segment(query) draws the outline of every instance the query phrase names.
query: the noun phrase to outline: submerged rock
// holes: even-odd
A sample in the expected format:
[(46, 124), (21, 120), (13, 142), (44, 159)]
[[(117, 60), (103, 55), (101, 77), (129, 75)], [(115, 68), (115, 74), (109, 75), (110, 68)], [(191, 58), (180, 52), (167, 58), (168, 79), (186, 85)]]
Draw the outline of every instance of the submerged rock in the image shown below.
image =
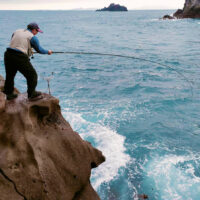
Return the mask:
[(19, 94), (17, 99), (9, 101), (5, 100), (5, 96), (0, 90), (0, 199), (3, 200), (66, 200), (95, 200), (100, 199), (90, 183), (91, 169), (101, 164), (105, 159), (101, 152), (93, 147), (90, 143), (81, 139), (78, 133), (74, 132), (68, 122), (63, 118), (59, 104), (59, 100), (47, 94), (43, 94), (43, 99), (32, 102), (28, 101), (26, 94)]
[(122, 6), (118, 4), (111, 3), (108, 7), (105, 7), (101, 9), (95, 10), (98, 11), (128, 11), (128, 9), (124, 6)]
[(200, 18), (200, 0), (185, 0), (184, 8), (182, 9), (178, 9), (173, 15), (174, 18), (179, 18), (177, 19), (186, 18)]

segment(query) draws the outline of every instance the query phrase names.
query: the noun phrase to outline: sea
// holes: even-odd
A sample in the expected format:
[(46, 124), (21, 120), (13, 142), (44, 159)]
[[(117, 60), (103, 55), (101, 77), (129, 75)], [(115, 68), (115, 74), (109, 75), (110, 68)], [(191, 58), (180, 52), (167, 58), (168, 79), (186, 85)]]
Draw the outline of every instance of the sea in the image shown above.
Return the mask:
[[(194, 19), (168, 20), (159, 20), (164, 14), (171, 14), (176, 10), (143, 10), (124, 12), (111, 12), (79, 11), (0, 11), (0, 74), (5, 76), (3, 56), (8, 45), (12, 34), (16, 29), (25, 28), (29, 22), (37, 22), (44, 33), (37, 35), (42, 47), (55, 51), (112, 54), (133, 57), (132, 58), (90, 54), (57, 54), (47, 55), (35, 54), (31, 61), (38, 74), (38, 83), (37, 90), (51, 94), (60, 100), (63, 116), (80, 135), (83, 139), (91, 142), (93, 146), (101, 150), (106, 157), (106, 161), (97, 168), (92, 170), (91, 183), (102, 200), (138, 200), (147, 195), (149, 200), (200, 200), (200, 194), (200, 20)], [(26, 92), (26, 80), (19, 72), (15, 79), (15, 85), (22, 93)]]

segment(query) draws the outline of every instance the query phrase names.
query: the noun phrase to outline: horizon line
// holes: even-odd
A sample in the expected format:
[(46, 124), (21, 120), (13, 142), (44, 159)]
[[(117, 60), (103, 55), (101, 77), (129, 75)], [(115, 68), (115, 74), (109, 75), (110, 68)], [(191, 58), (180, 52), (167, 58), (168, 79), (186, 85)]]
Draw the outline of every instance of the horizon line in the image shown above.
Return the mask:
[[(79, 8), (75, 9), (0, 9), (0, 11), (95, 11), (99, 8), (90, 8), (92, 9), (88, 8), (84, 9), (85, 8)], [(138, 8), (140, 9), (128, 9), (128, 11), (138, 11), (142, 10), (140, 11), (149, 10), (176, 10), (180, 8), (153, 8), (149, 9), (145, 8), (147, 9), (143, 8), (144, 9), (140, 8), (142, 9)], [(116, 11), (102, 11), (105, 12), (118, 12)], [(125, 11), (120, 11), (123, 12)]]

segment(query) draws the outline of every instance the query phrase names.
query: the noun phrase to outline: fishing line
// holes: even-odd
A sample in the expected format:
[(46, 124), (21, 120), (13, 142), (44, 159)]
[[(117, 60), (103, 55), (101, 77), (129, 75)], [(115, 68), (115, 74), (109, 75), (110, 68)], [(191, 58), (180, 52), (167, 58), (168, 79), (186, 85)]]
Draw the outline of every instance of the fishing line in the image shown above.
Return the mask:
[[(190, 87), (191, 94), (193, 97), (193, 87), (194, 83), (187, 78), (184, 74), (170, 66), (165, 64), (159, 63), (161, 62), (154, 61), (147, 59), (134, 56), (123, 55), (117, 54), (106, 53), (90, 52), (83, 52), (67, 51), (56, 51), (54, 52), (53, 50), (53, 54), (68, 54), (85, 55), (94, 55), (105, 56), (118, 57), (131, 59), (143, 61), (155, 64), (161, 66), (162, 66), (169, 69), (174, 71), (188, 83)], [(34, 52), (34, 54), (36, 53), (38, 52)]]
[[(131, 59), (148, 62), (151, 63), (161, 66), (162, 66), (173, 71), (179, 76), (183, 78), (189, 85), (191, 93), (192, 98), (193, 96), (193, 88), (194, 82), (189, 80), (185, 75), (178, 70), (168, 65), (155, 61), (144, 58), (140, 58), (140, 57), (124, 55), (116, 54), (106, 53), (84, 52), (66, 51), (56, 51), (52, 53), (55, 54), (67, 54), (84, 55), (89, 55), (106, 56), (117, 57)], [(137, 188), (134, 192), (135, 197), (139, 199), (140, 194), (139, 196), (137, 193)], [(175, 109), (174, 112), (177, 117), (177, 119), (180, 119), (180, 117)], [(175, 144), (175, 148), (176, 147), (180, 148), (180, 135), (179, 138), (179, 142), (178, 140), (179, 145)], [(50, 92), (49, 79), (48, 81), (47, 79), (49, 91), (50, 94)], [(124, 194), (121, 197), (126, 195)], [(175, 103), (176, 105), (176, 102)], [(180, 128), (181, 130), (181, 127)], [(128, 195), (128, 192), (127, 193)]]
[[(104, 56), (108, 56), (124, 58), (132, 59), (137, 60), (143, 61), (155, 64), (161, 66), (162, 66), (175, 72), (187, 82), (189, 86), (191, 94), (191, 98), (193, 98), (193, 88), (194, 82), (190, 80), (182, 73), (178, 70), (168, 65), (155, 61), (154, 61), (144, 58), (133, 56), (124, 55), (116, 54), (107, 53), (89, 52), (84, 52), (68, 51), (56, 51), (52, 53), (59, 54), (68, 54), (85, 55), (93, 55)], [(178, 114), (175, 109), (174, 112), (177, 117), (178, 118), (179, 118)], [(177, 103), (174, 100), (175, 104)]]

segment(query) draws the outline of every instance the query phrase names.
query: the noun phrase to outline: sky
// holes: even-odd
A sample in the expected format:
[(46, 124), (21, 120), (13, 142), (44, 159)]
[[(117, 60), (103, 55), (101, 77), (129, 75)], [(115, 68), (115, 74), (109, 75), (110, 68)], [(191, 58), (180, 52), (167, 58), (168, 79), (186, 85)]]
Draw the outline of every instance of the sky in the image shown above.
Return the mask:
[(115, 3), (126, 6), (129, 10), (136, 9), (174, 9), (183, 8), (183, 7), (185, 0), (95, 0), (43, 0), (0, 0), (0, 10), (62, 10), (83, 9), (94, 9), (106, 7), (111, 3)]

